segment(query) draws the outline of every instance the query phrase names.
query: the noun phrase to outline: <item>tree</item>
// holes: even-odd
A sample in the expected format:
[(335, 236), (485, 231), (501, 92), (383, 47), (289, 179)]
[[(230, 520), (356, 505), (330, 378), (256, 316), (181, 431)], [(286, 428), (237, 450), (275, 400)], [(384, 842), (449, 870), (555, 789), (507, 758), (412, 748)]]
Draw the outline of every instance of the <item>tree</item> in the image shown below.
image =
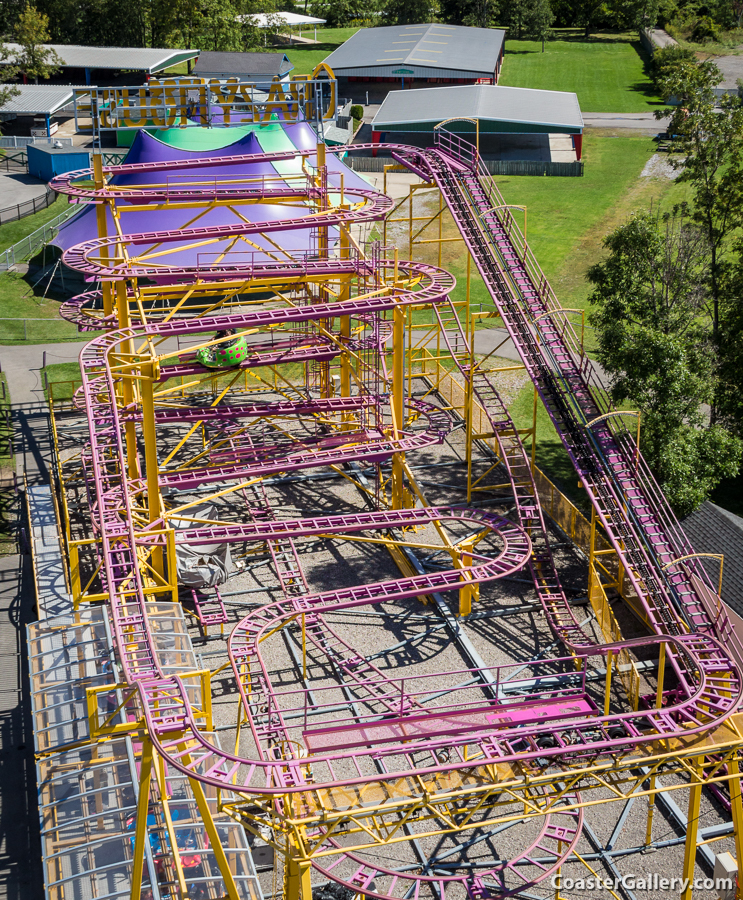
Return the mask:
[(614, 20), (614, 27), (624, 30), (639, 30), (645, 28), (651, 28), (655, 26), (659, 15), (659, 0), (615, 0), (610, 5)]
[(542, 52), (545, 52), (545, 41), (550, 37), (551, 31), (551, 27), (555, 19), (555, 16), (552, 10), (550, 0), (534, 0), (531, 12), (529, 27), (530, 35), (536, 40), (542, 41)]
[(343, 27), (352, 21), (366, 18), (368, 8), (364, 6), (363, 0), (311, 0), (312, 15), (325, 19), (328, 27)]
[(214, 51), (239, 51), (244, 49), (244, 35), (252, 31), (250, 23), (243, 23), (240, 17), (243, 10), (230, 0), (173, 0), (173, 24), (180, 37), (180, 42), (188, 49), (196, 48)]
[(589, 270), (588, 279), (595, 287), (590, 299), (594, 308), (589, 318), (596, 331), (599, 361), (610, 378), (612, 400), (619, 405), (627, 401), (642, 412), (642, 449), (674, 509), (685, 516), (703, 501), (720, 480), (737, 474), (743, 452), (743, 442), (720, 425), (711, 422), (707, 411), (716, 393), (716, 348), (712, 338), (709, 286), (710, 248), (702, 228), (679, 216), (668, 218), (663, 225), (647, 213), (635, 216), (604, 239), (610, 256)]
[(544, 52), (544, 42), (549, 36), (550, 27), (554, 20), (550, 0), (508, 0), (503, 9), (503, 21), (508, 27), (510, 37), (518, 39), (528, 37), (542, 41)]
[(585, 37), (589, 38), (591, 33), (606, 17), (606, 7), (603, 0), (577, 0), (573, 5), (575, 14), (576, 24), (583, 28)]
[(679, 106), (655, 114), (659, 117), (671, 113), (669, 131), (678, 137), (679, 161), (674, 163), (681, 172), (678, 181), (690, 183), (693, 193), (692, 219), (702, 231), (709, 246), (710, 256), (708, 284), (712, 309), (712, 338), (717, 346), (720, 340), (720, 312), (727, 265), (733, 239), (741, 223), (743, 211), (743, 108), (739, 96), (727, 94), (720, 100), (714, 90), (723, 78), (719, 70), (713, 63), (680, 60), (659, 83), (664, 96), (677, 98)]
[(660, 91), (663, 84), (672, 76), (673, 70), (684, 64), (694, 63), (696, 56), (693, 50), (677, 45), (655, 50), (649, 62), (649, 73), (656, 90)]
[(48, 47), (43, 46), (50, 41), (48, 16), (40, 12), (29, 3), (19, 17), (15, 32), (16, 40), (22, 49), (15, 60), (18, 69), (26, 78), (32, 79), (38, 84), (39, 78), (46, 79), (59, 71), (62, 61), (55, 51)]
[(499, 6), (497, 0), (440, 0), (439, 5), (440, 15), (443, 21), (449, 24), (463, 25), (487, 28), (495, 25), (499, 12)]
[(17, 75), (17, 70), (13, 62), (14, 55), (6, 45), (0, 43), (0, 109), (4, 106), (11, 100), (20, 93), (19, 89), (13, 85), (6, 83)]
[(431, 0), (389, 0), (386, 7), (387, 21), (390, 24), (405, 25), (426, 22), (430, 22), (432, 10)]

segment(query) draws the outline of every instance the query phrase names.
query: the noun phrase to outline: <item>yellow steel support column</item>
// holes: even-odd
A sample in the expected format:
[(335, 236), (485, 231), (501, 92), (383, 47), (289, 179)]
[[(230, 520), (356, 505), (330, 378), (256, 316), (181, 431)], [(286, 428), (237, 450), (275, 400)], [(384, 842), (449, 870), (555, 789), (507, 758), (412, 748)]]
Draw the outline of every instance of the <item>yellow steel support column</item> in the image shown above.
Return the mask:
[[(157, 443), (155, 420), (154, 393), (154, 384), (156, 380), (155, 364), (149, 363), (141, 367), (142, 427), (145, 452), (145, 472), (146, 476), (148, 517), (150, 523), (157, 521), (161, 517), (162, 507), (159, 487)], [(160, 546), (152, 552), (152, 564), (155, 571), (164, 578), (164, 555)]]
[(650, 846), (652, 842), (652, 828), (654, 815), (656, 796), (655, 792), (656, 784), (656, 776), (652, 776), (650, 780), (650, 790), (651, 792), (648, 798), (648, 811), (645, 841), (646, 846)]
[(311, 880), (311, 864), (309, 860), (297, 858), (294, 854), (290, 854), (285, 861), (285, 877), (284, 900), (311, 900), (312, 895)]
[[(324, 398), (331, 397), (333, 392), (330, 374), (330, 361), (317, 362), (320, 374), (320, 395)], [(317, 171), (316, 176), (316, 186), (321, 190), (323, 182), (323, 174), (327, 175), (326, 162), (326, 147), (324, 143), (317, 143), (316, 150)], [(329, 232), (327, 226), (322, 226), (317, 229), (318, 237), (318, 254), (320, 258), (327, 258), (329, 253)], [(320, 212), (327, 210), (330, 204), (328, 191), (321, 194), (318, 206)], [(320, 302), (327, 302), (332, 298), (325, 288), (325, 286), (320, 286)], [(322, 320), (319, 324), (329, 330), (331, 324), (329, 320)]]
[[(321, 170), (326, 167), (326, 147), (324, 143), (318, 143), (316, 146), (317, 162), (317, 172), (318, 186), (320, 186), (322, 175)], [(321, 227), (318, 229), (319, 255), (322, 257), (326, 257), (328, 253), (328, 227)], [(329, 205), (329, 197), (327, 193), (320, 198), (320, 209), (323, 210), (327, 209)]]
[(734, 754), (729, 765), (730, 778), (729, 785), (734, 831), (736, 854), (736, 860), (738, 867), (738, 883), (736, 897), (740, 898), (743, 894), (743, 878), (741, 878), (741, 867), (743, 863), (743, 801), (741, 793), (740, 772), (740, 767), (737, 754)]
[(682, 877), (686, 881), (686, 886), (680, 896), (680, 900), (691, 900), (692, 896), (697, 844), (698, 826), (702, 786), (701, 779), (704, 757), (698, 757), (694, 768), (696, 777), (691, 781), (687, 817), (687, 829)]
[[(342, 397), (351, 397), (351, 358), (346, 348), (341, 355), (341, 379), (340, 388)], [(349, 259), (350, 237), (346, 226), (341, 226), (339, 240), (339, 251), (341, 259)], [(340, 335), (345, 348), (351, 336), (351, 324), (349, 316), (340, 317)], [(341, 302), (350, 299), (350, 277), (344, 275), (341, 279), (338, 298)], [(344, 430), (353, 429), (352, 414), (347, 413), (342, 416)]]
[(177, 843), (177, 838), (168, 802), (168, 789), (166, 776), (165, 763), (161, 756), (156, 755), (154, 766), (160, 798), (160, 810), (165, 823), (168, 840), (171, 849), (176, 876), (181, 896), (185, 898), (188, 894), (185, 876)]
[(232, 868), (223, 846), (208, 803), (202, 784), (195, 779), (189, 779), (190, 784), (203, 822), (209, 838), (211, 846), (224, 881), (225, 889), (230, 900), (240, 900), (240, 895), (234, 877), (234, 860)]
[(475, 360), (474, 355), (474, 319), (469, 296), (470, 278), (470, 257), (468, 253), (467, 286), (467, 295), (465, 315), (465, 331), (470, 342), (468, 365), (470, 373), (465, 386), (466, 391), (465, 408), (467, 482), (467, 503), (471, 502), (472, 494), (473, 432), (474, 434), (473, 420), (474, 400), (473, 377)]
[(535, 470), (535, 456), (536, 452), (537, 430), (538, 398), (538, 393), (536, 387), (534, 388), (533, 407), (532, 436), (530, 452), (530, 460), (532, 475), (534, 478)]
[[(392, 378), (392, 403), (393, 431), (396, 439), (401, 436), (404, 419), (404, 366), (405, 312), (402, 307), (396, 306), (393, 311), (393, 355)], [(392, 509), (403, 509), (403, 473), (404, 453), (395, 453), (392, 457)]]
[[(108, 203), (100, 203), (95, 205), (98, 237), (107, 238), (107, 221)], [(101, 154), (93, 154), (93, 170), (95, 191), (103, 189), (106, 183), (104, 178), (102, 156)], [(113, 295), (113, 286), (111, 282), (103, 281), (102, 286), (104, 316), (112, 316), (114, 310)], [(108, 261), (108, 249), (103, 245), (99, 250), (99, 256), (102, 264), (106, 265)]]
[(608, 650), (606, 658), (606, 673), (605, 686), (604, 709), (604, 716), (609, 716), (611, 697), (612, 671), (614, 654), (612, 650)]
[[(136, 424), (133, 418), (126, 420), (124, 425), (125, 437), (125, 445), (128, 476), (131, 481), (139, 477), (136, 434)], [(117, 315), (120, 329), (130, 327), (129, 306), (126, 281), (116, 282), (116, 295)], [(131, 406), (137, 401), (134, 382), (132, 378), (124, 377), (121, 382), (122, 386), (122, 402), (125, 407)], [(131, 357), (134, 352), (133, 341), (129, 338), (120, 345), (121, 354)], [(132, 370), (125, 370), (124, 375), (132, 374)]]
[(153, 746), (148, 736), (143, 737), (136, 817), (135, 840), (133, 855), (133, 864), (130, 895), (130, 900), (140, 900), (145, 856), (145, 842), (147, 838), (147, 816), (149, 804), (150, 784), (153, 765)]
[[(459, 616), (466, 616), (470, 614), (472, 610), (472, 601), (479, 599), (479, 584), (472, 583), (469, 579), (469, 574), (463, 572), (461, 577), (465, 582), (464, 586), (459, 589)], [(471, 544), (464, 544), (461, 562), (462, 567), (470, 567), (472, 564), (472, 556), (473, 548)]]
[(443, 209), (443, 196), (441, 190), (438, 191), (439, 199), (438, 230), (438, 265), (440, 269), (442, 266), (442, 250), (443, 244), (442, 240), (443, 236), (442, 231)]

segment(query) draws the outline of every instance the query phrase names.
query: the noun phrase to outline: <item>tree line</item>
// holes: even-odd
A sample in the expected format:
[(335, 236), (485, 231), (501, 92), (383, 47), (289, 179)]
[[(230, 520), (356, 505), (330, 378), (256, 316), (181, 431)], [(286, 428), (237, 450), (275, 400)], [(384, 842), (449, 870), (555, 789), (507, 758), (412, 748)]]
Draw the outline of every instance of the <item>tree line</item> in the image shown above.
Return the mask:
[(607, 257), (588, 271), (593, 287), (591, 320), (598, 342), (598, 358), (609, 376), (613, 401), (642, 411), (641, 447), (672, 505), (681, 516), (692, 512), (722, 480), (738, 475), (743, 457), (743, 123), (741, 91), (720, 95), (721, 72), (711, 61), (699, 62), (694, 55), (676, 50), (657, 53), (654, 64), (660, 96), (676, 99), (674, 105), (655, 114), (672, 117), (667, 131), (673, 138), (671, 164), (678, 172), (678, 181), (688, 183), (690, 199), (660, 215), (649, 210), (637, 213), (606, 238)]
[[(663, 26), (696, 29), (699, 40), (713, 39), (720, 29), (740, 27), (743, 16), (743, 0), (179, 0), (130, 0), (125, 4), (117, 0), (35, 0), (38, 14), (46, 17), (51, 42), (102, 46), (143, 47), (153, 46), (195, 48), (213, 50), (248, 50), (263, 46), (265, 36), (250, 20), (251, 14), (290, 11), (313, 14), (326, 19), (329, 26), (404, 24), (434, 21), (460, 25), (508, 28), (510, 37), (547, 40), (551, 28), (580, 28), (587, 36), (596, 31), (624, 31), (657, 24)], [(23, 14), (29, 5), (27, 0), (6, 0), (0, 6), (0, 34), (7, 40), (14, 40)]]

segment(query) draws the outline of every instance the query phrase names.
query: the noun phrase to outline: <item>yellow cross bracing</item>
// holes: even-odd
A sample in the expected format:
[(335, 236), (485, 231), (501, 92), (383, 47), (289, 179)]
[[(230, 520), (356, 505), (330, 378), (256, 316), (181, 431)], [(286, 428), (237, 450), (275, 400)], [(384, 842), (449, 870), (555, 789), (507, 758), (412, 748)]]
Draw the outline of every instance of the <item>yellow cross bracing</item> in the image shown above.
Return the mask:
[[(221, 792), (220, 808), (287, 856), (285, 890), (289, 900), (308, 900), (310, 865), (350, 849), (363, 853), (411, 840), (405, 829), (413, 827), (416, 838), (461, 833), (544, 816), (551, 810), (593, 806), (638, 797), (652, 798), (657, 791), (688, 790), (694, 799), (695, 786), (729, 783), (736, 822), (741, 810), (738, 758), (743, 749), (742, 718), (735, 716), (709, 734), (684, 741), (657, 742), (640, 751), (601, 759), (564, 759), (553, 767), (478, 764), (477, 745), (466, 748), (468, 768), (446, 774), (411, 776), (393, 781), (380, 780), (357, 787), (324, 789), (318, 786), (277, 800), (255, 795), (241, 796), (239, 784)], [(136, 324), (186, 313), (197, 315), (233, 306), (251, 306), (267, 302), (290, 307), (321, 293), (324, 298), (379, 295), (416, 286), (411, 278), (401, 278), (396, 265), (394, 274), (381, 273), (376, 283), (366, 276), (338, 278), (328, 284), (310, 274), (281, 279), (238, 279), (161, 287), (131, 283), (128, 291), (110, 292), (111, 311)], [(114, 378), (133, 387), (127, 396), (116, 397), (122, 409), (149, 407), (144, 421), (129, 420), (157, 446), (156, 410), (183, 406), (188, 395), (201, 396), (212, 385), (211, 406), (243, 393), (249, 378), (260, 390), (305, 396), (276, 366), (260, 367), (271, 374), (273, 382), (256, 371), (211, 374), (174, 388), (167, 381), (168, 362), (178, 355), (160, 351), (163, 340), (152, 335), (135, 352), (130, 342), (110, 357)], [(395, 338), (391, 349), (392, 431), (399, 429), (403, 416), (402, 398), (414, 381), (448, 400), (448, 408), (469, 420), (468, 451), (477, 441), (492, 444), (492, 434), (475, 425), (477, 403), (454, 383), (438, 323), (422, 322), (421, 315), (429, 306), (392, 313)], [(146, 590), (153, 596), (174, 590), (171, 530), (159, 528), (160, 543), (153, 543), (147, 522), (157, 525), (173, 520), (203, 522), (188, 515), (193, 506), (228, 496), (261, 481), (257, 477), (207, 493), (194, 501), (173, 505), (152, 501), (149, 482), (137, 489), (134, 517), (142, 542), (136, 558)], [(185, 432), (160, 460), (151, 453), (154, 474), (188, 470), (225, 441), (197, 436), (203, 422), (185, 424)], [(463, 567), (481, 536), (457, 541), (435, 522), (441, 544), (398, 537), (373, 538), (333, 533), (328, 539), (386, 544), (403, 567), (402, 547), (446, 550), (456, 567)], [(418, 190), (433, 190), (427, 185), (413, 185), (407, 198), (409, 215), (387, 220), (406, 225), (409, 256), (422, 244), (437, 244), (439, 261), (448, 238), (443, 237), (444, 210), (440, 199), (429, 216), (413, 216), (413, 198)], [(393, 465), (391, 505), (428, 504), (405, 458)], [(349, 395), (364, 359), (345, 345), (349, 331), (340, 339), (322, 322), (312, 332), (328, 339), (340, 352), (344, 396)], [(494, 314), (471, 309), (469, 259), (465, 299), (453, 306), (463, 318), (464, 333), (471, 339), (477, 322)], [(496, 464), (492, 462), (485, 475), (468, 475), (468, 491), (502, 490), (506, 485), (485, 483)], [(103, 599), (105, 595), (90, 595), (98, 569), (88, 572), (84, 589), (78, 565), (76, 592), (87, 599)], [(62, 504), (71, 563), (84, 542), (71, 540), (63, 481)], [(101, 718), (90, 733), (106, 740), (112, 727), (110, 715)], [(154, 749), (148, 769), (143, 751), (143, 780), (159, 770)], [(144, 737), (141, 716), (135, 715), (125, 729)], [(280, 418), (267, 423), (256, 419), (294, 440)], [(467, 596), (464, 584), (459, 609), (466, 614), (476, 596)], [(335, 470), (368, 494), (370, 490), (338, 466)], [(469, 363), (483, 370), (495, 348), (485, 359), (470, 356)], [(693, 863), (695, 831), (687, 845), (687, 867)], [(335, 418), (317, 415), (315, 421), (338, 428)], [(265, 234), (280, 259), (288, 253)], [(355, 239), (346, 232), (347, 244), (364, 254)], [(187, 454), (188, 460), (168, 469), (178, 454)], [(207, 726), (207, 712), (196, 706), (195, 713)], [(494, 366), (488, 372), (516, 370), (517, 366)], [(612, 664), (607, 665), (606, 688), (611, 688)], [(245, 713), (240, 709), (235, 751)], [(535, 427), (517, 431), (531, 434), (534, 448)], [(446, 314), (443, 327), (451, 326), (454, 318)], [(163, 309), (149, 311), (148, 305), (160, 303)], [(661, 776), (676, 780), (661, 786)], [(438, 227), (438, 239), (427, 236)], [(118, 235), (122, 224), (113, 216)], [(55, 453), (59, 456), (55, 423)]]
[[(652, 745), (646, 752), (596, 762), (586, 761), (562, 762), (546, 772), (507, 764), (479, 767), (475, 758), (470, 769), (436, 776), (409, 777), (392, 782), (365, 785), (358, 788), (316, 789), (287, 796), (280, 806), (273, 800), (252, 796), (247, 807), (243, 800), (223, 800), (222, 808), (252, 831), (267, 825), (278, 834), (303, 833), (307, 856), (314, 859), (328, 858), (346, 850), (362, 851), (409, 840), (401, 831), (403, 822), (414, 820), (420, 827), (415, 836), (421, 838), (482, 828), (483, 822), (477, 817), (486, 812), (488, 826), (542, 817), (552, 810), (583, 809), (632, 798), (649, 797), (658, 791), (686, 790), (695, 785), (722, 784), (732, 778), (727, 766), (736, 765), (741, 745), (740, 717), (733, 717), (738, 720), (722, 726), (710, 736), (675, 749)], [(345, 842), (342, 848), (327, 845), (331, 837), (342, 833)], [(682, 780), (651, 787), (650, 781), (663, 776)]]

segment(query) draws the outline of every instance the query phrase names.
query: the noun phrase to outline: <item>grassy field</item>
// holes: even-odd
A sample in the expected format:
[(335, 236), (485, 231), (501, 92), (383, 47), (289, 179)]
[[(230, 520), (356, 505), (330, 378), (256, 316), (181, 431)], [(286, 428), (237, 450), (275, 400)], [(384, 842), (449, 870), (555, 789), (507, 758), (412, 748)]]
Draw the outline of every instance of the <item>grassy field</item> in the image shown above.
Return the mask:
[(544, 54), (540, 42), (508, 40), (500, 81), (501, 85), (547, 90), (576, 92), (583, 112), (612, 112), (627, 113), (652, 111), (661, 105), (644, 70), (646, 56), (636, 35), (597, 35), (586, 41), (581, 34), (564, 30), (557, 33), (560, 39), (547, 42)]
[[(283, 48), (287, 56), (294, 65), (293, 75), (311, 74), (315, 67), (343, 43), (359, 30), (358, 28), (324, 28), (317, 31), (318, 44), (312, 45), (299, 45)], [(303, 31), (304, 36), (312, 37), (314, 33), (309, 29)]]
[(45, 387), (45, 397), (49, 400), (49, 392), (46, 386), (51, 383), (57, 386), (52, 389), (55, 400), (70, 400), (82, 382), (79, 363), (75, 362), (57, 363), (48, 365), (42, 369), (42, 381)]
[[(0, 273), (0, 321), (0, 340), (0, 344), (33, 344), (83, 340), (76, 326), (62, 319), (59, 314), (60, 301), (53, 296), (44, 296), (46, 280), (34, 286), (33, 282), (38, 276), (23, 275), (13, 271)], [(88, 339), (92, 339), (93, 334), (89, 334)]]
[(5, 224), (0, 226), (0, 253), (5, 250), (65, 211), (67, 204), (67, 198), (59, 194), (53, 204), (46, 209), (17, 221)]
[[(670, 210), (673, 204), (686, 197), (688, 189), (667, 179), (641, 177), (642, 170), (655, 151), (655, 144), (650, 137), (636, 134), (618, 133), (595, 129), (587, 131), (584, 140), (585, 173), (583, 177), (498, 177), (496, 181), (506, 203), (527, 206), (527, 232), (528, 242), (563, 306), (585, 308), (590, 287), (585, 278), (585, 271), (602, 255), (602, 239), (636, 209)], [(446, 244), (443, 251), (442, 264), (457, 277), (456, 299), (463, 299), (465, 288), (466, 254), (461, 244)], [(475, 303), (488, 303), (484, 286), (477, 276), (473, 276), (472, 295)], [(448, 213), (444, 218), (444, 237), (457, 237), (457, 232)], [(437, 263), (436, 252), (431, 245), (419, 255), (427, 262)], [(522, 212), (515, 211), (517, 222), (523, 223)]]
[[(0, 272), (0, 344), (29, 344), (80, 340), (80, 336), (75, 326), (59, 317), (60, 301), (55, 298), (53, 291), (46, 291), (46, 277), (38, 284), (34, 284), (40, 275), (25, 275), (14, 271)], [(49, 208), (15, 222), (0, 226), (0, 252), (16, 243), (65, 211), (68, 198), (60, 196)], [(45, 253), (39, 253), (31, 262), (40, 267), (52, 259), (51, 250)]]

